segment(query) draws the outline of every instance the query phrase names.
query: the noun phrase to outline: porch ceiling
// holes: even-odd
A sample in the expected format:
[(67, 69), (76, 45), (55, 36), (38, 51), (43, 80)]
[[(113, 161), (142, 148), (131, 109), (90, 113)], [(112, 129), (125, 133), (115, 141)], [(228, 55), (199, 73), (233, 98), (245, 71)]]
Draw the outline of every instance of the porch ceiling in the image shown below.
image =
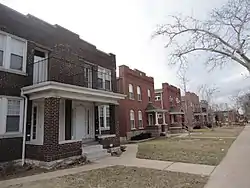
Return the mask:
[(119, 104), (118, 101), (125, 98), (125, 95), (112, 92), (83, 87), (72, 85), (49, 81), (50, 82), (45, 82), (22, 88), (22, 93), (30, 96), (30, 100), (34, 100), (36, 99), (52, 97), (63, 98), (67, 98), (71, 99), (87, 101), (104, 103)]

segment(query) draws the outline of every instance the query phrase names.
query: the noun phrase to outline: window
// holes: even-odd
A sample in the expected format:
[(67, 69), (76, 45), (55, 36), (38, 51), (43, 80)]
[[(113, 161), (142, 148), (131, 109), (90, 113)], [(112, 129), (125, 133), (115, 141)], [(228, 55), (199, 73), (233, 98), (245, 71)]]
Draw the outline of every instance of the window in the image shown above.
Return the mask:
[(161, 94), (156, 94), (155, 99), (155, 101), (160, 101), (161, 99)]
[(101, 130), (109, 130), (110, 128), (110, 107), (107, 105), (101, 105), (103, 106), (99, 106), (99, 124), (101, 128)]
[(110, 92), (111, 88), (111, 70), (100, 67), (98, 67), (98, 72), (97, 87), (100, 89), (109, 90)]
[(148, 117), (148, 119), (149, 125), (153, 125), (154, 120), (153, 119), (153, 114), (149, 114)]
[(19, 132), (20, 122), (20, 100), (12, 99), (8, 99), (7, 107), (7, 111), (6, 126), (6, 132)]
[(3, 66), (3, 52), (4, 51), (0, 50), (0, 66)]
[(131, 84), (129, 84), (129, 99), (134, 99), (133, 85)]
[(148, 88), (148, 98), (150, 102), (151, 100), (151, 92)]
[(137, 93), (138, 101), (141, 101), (142, 100), (141, 93), (141, 89), (138, 85), (137, 87)]
[(130, 121), (131, 129), (135, 129), (135, 122), (134, 111), (132, 110), (130, 110)]
[(90, 67), (85, 67), (84, 70), (84, 76), (86, 85), (88, 88), (92, 88), (92, 71)]
[(6, 69), (8, 69), (21, 72), (19, 71), (25, 72), (26, 68), (26, 50), (27, 48), (26, 41), (17, 37), (12, 36), (0, 31), (0, 66)]
[(31, 129), (32, 131), (31, 132), (32, 136), (32, 140), (36, 140), (37, 136), (37, 126), (38, 120), (37, 116), (38, 116), (37, 110), (37, 106), (33, 106), (32, 117), (32, 125)]
[(143, 124), (142, 115), (142, 111), (138, 111), (138, 121), (139, 125), (138, 123), (139, 127), (139, 128), (143, 128)]

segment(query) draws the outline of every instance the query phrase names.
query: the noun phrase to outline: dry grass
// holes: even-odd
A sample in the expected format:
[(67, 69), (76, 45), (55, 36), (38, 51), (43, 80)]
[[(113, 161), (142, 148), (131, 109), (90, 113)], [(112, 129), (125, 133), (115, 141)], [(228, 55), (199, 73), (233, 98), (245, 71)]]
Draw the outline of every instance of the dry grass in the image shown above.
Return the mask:
[(207, 181), (207, 177), (203, 177), (196, 175), (164, 171), (141, 168), (131, 167), (115, 166), (102, 169), (94, 170), (77, 174), (62, 177), (49, 180), (45, 180), (24, 184), (11, 187), (14, 188), (56, 188), (74, 188), (78, 187), (85, 188), (149, 188), (203, 188)]
[(227, 152), (232, 143), (233, 143), (234, 139), (211, 139), (203, 138), (199, 139), (189, 138), (172, 138), (168, 139), (161, 139), (143, 143), (139, 145), (137, 155), (138, 158), (169, 161), (182, 162), (200, 164), (214, 165), (218, 165), (223, 158)]
[[(214, 130), (208, 129), (198, 129), (193, 131), (195, 134), (191, 136), (194, 137), (237, 137), (241, 132), (244, 128), (245, 127), (224, 127), (220, 128), (215, 128)], [(196, 134), (198, 133), (200, 133), (201, 134)]]

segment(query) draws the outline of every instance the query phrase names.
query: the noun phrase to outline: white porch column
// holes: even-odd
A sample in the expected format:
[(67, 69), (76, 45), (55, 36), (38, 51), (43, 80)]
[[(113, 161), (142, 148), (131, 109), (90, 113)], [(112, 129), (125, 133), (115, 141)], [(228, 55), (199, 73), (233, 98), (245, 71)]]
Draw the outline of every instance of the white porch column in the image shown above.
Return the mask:
[(166, 125), (166, 121), (165, 116), (166, 115), (164, 111), (162, 115), (163, 115), (163, 124)]
[(155, 112), (155, 121), (156, 121), (155, 125), (159, 125), (158, 120), (158, 114), (159, 113)]

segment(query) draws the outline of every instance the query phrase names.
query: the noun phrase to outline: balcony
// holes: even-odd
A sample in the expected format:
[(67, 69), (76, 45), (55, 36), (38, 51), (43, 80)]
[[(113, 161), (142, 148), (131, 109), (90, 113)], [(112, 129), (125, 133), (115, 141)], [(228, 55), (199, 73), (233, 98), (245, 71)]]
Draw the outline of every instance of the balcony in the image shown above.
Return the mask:
[(29, 95), (31, 99), (43, 98), (47, 96), (58, 97), (71, 98), (75, 99), (91, 101), (102, 102), (118, 103), (117, 100), (122, 99), (123, 95), (118, 94), (114, 92), (116, 88), (112, 86), (112, 80), (111, 71), (107, 69), (98, 67), (97, 65), (89, 64), (82, 60), (72, 61), (68, 61), (64, 59), (55, 58), (55, 57), (41, 59), (33, 63), (28, 65), (28, 72), (31, 77), (33, 77), (33, 81), (32, 85), (22, 88), (23, 93)]
[(29, 64), (28, 67), (29, 73), (32, 73), (33, 77), (33, 85), (38, 84), (49, 81), (52, 81), (67, 84), (90, 88), (103, 90), (112, 91), (111, 71), (107, 73), (101, 70), (101, 71), (98, 70), (98, 66), (91, 64), (86, 63), (83, 61), (71, 62), (64, 59), (54, 58), (56, 57), (47, 58), (34, 62), (33, 64)]

